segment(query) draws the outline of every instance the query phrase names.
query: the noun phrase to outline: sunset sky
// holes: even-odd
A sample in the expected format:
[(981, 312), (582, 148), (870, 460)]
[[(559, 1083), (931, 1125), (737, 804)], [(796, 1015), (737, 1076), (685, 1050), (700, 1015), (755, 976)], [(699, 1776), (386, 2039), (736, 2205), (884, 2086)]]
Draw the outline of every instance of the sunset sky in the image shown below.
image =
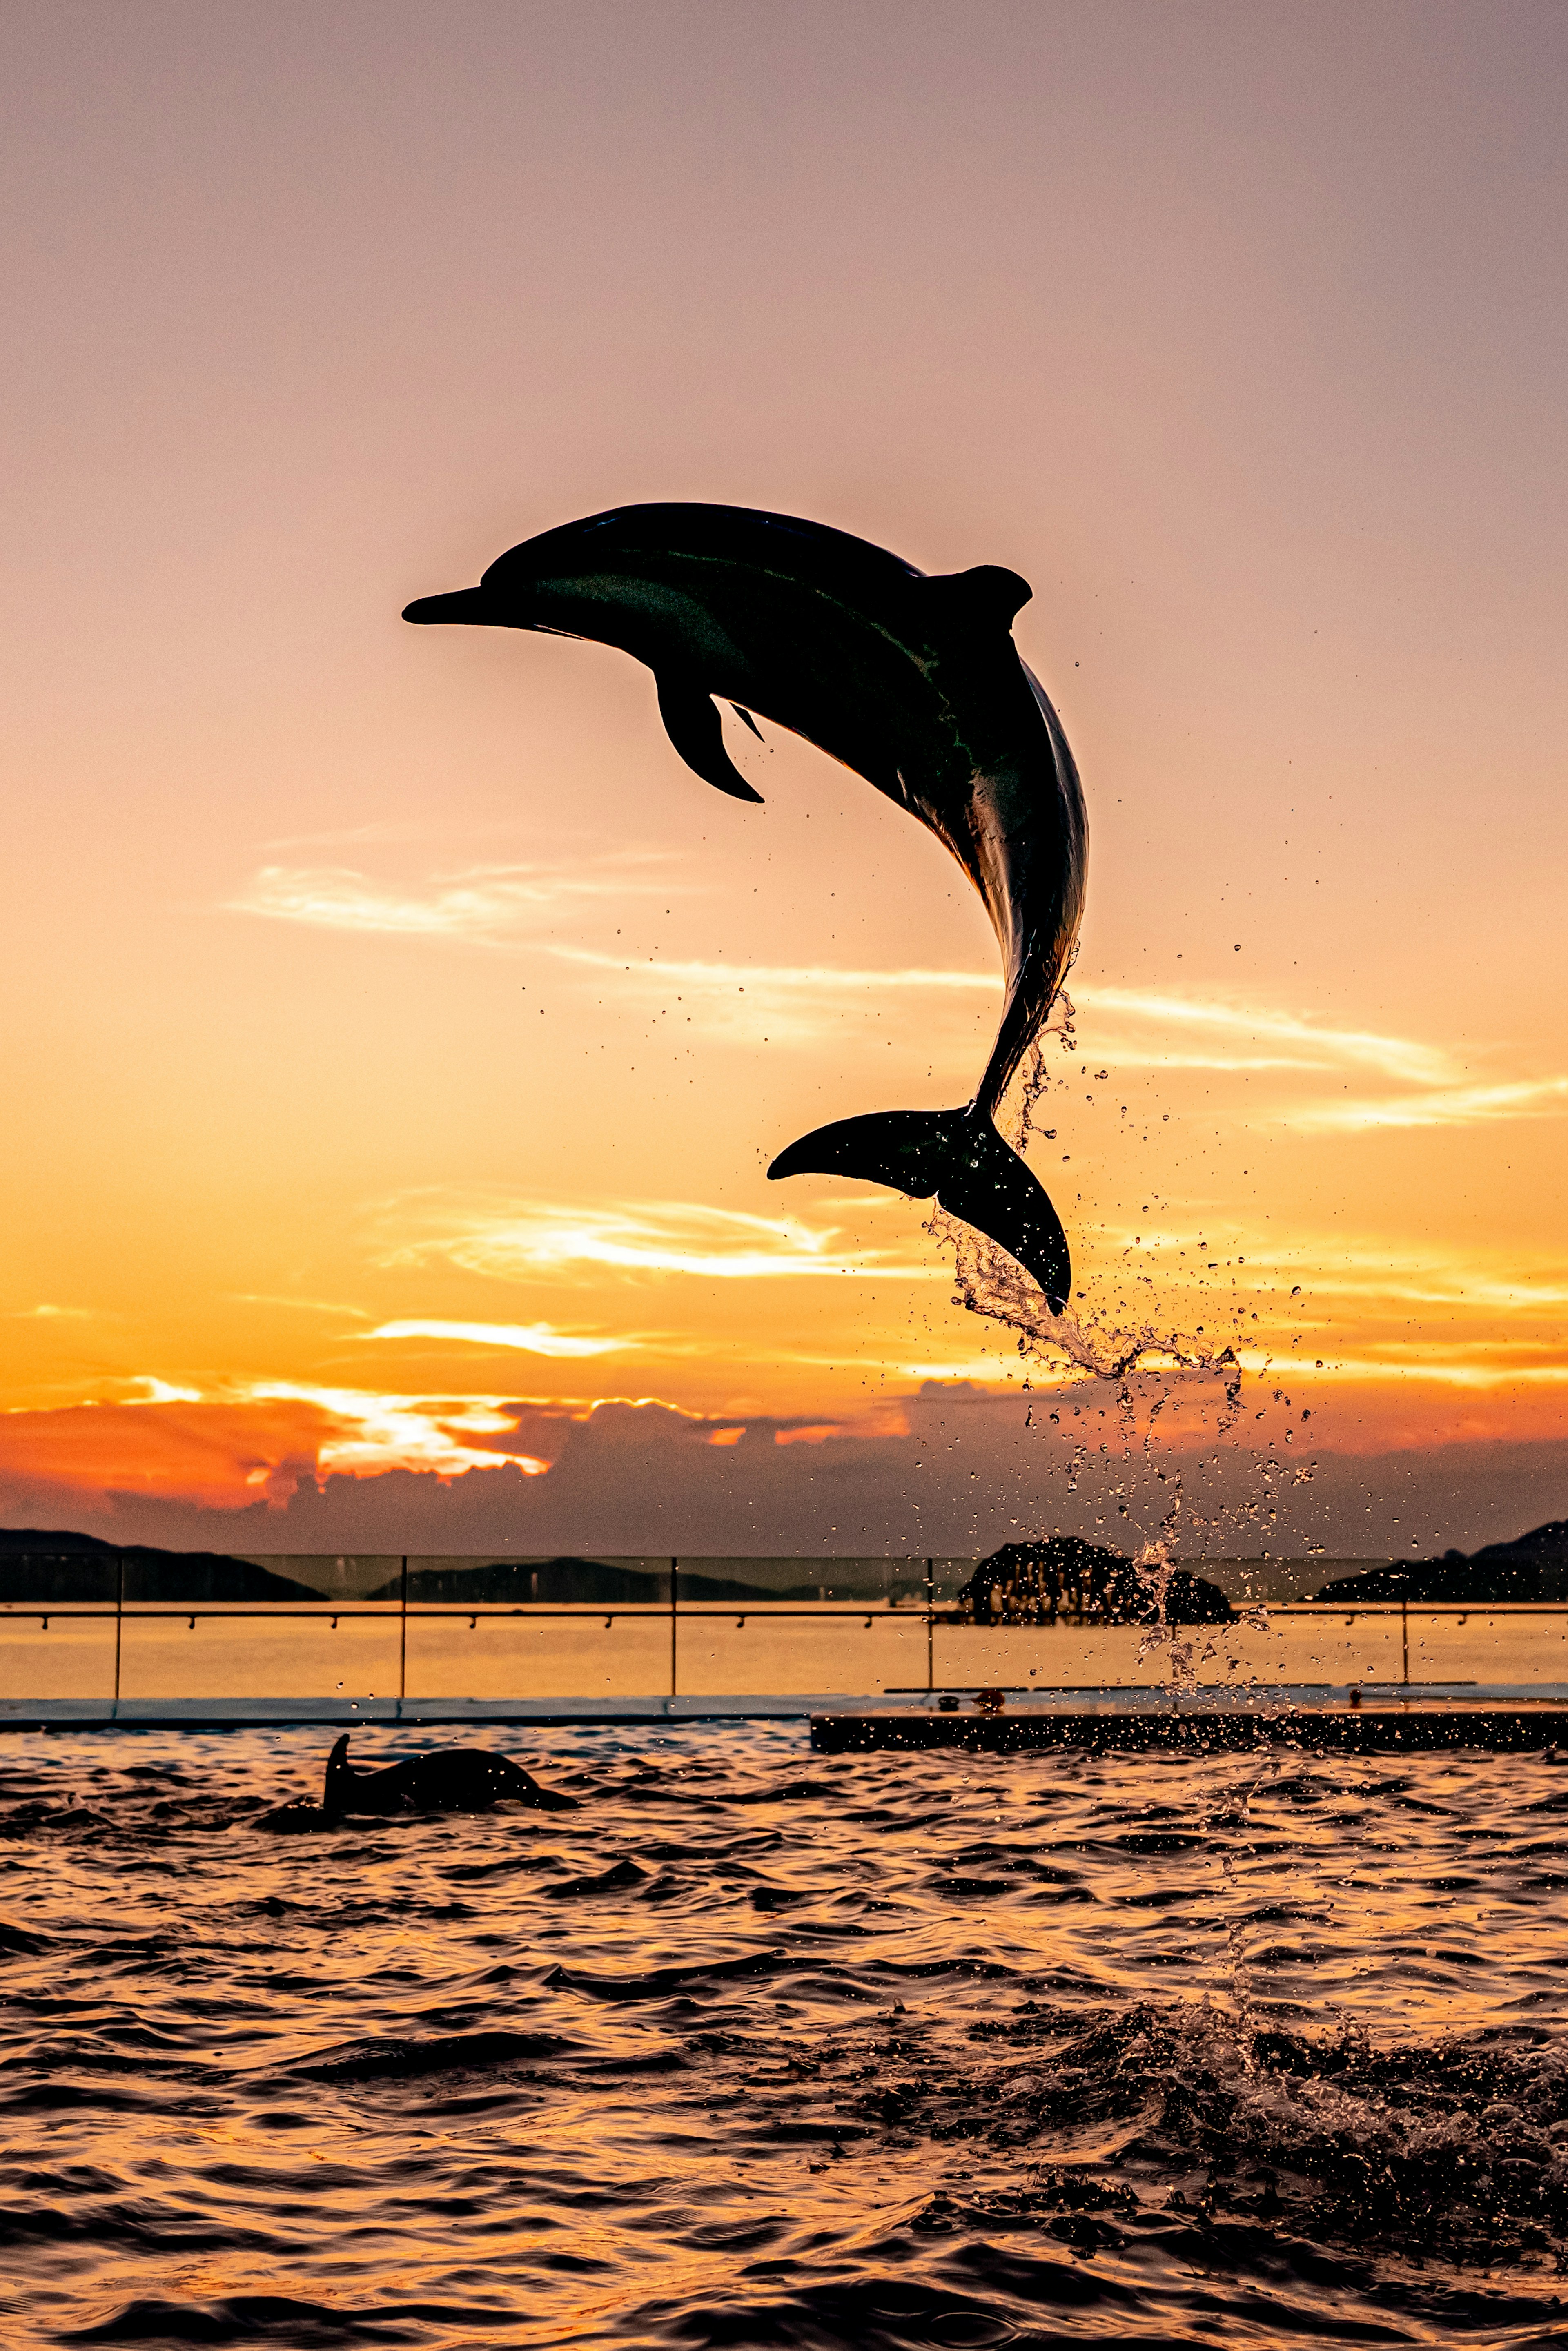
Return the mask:
[[(1183, 1479), (1178, 1549), (1423, 1552), (1568, 1515), (1568, 993), (1564, 446), (1568, 15), (1542, 5), (213, 5), (57, 3), (0, 26), (7, 345), (5, 1028), (0, 1518), (247, 1549), (968, 1550), (1026, 1530), (1152, 1534)], [(722, 799), (680, 766), (643, 669), (596, 645), (401, 623), (410, 598), (467, 584), (507, 545), (613, 503), (674, 497), (759, 506), (833, 522), (935, 571), (995, 562), (1033, 583), (1015, 636), (1062, 713), (1091, 811), (1090, 905), (1031, 1155), (1073, 1241), (1075, 1326), (1042, 1354), (955, 1299), (953, 1250), (915, 1203), (828, 1179), (765, 1180), (774, 1153), (825, 1118), (967, 1099), (996, 1025), (999, 961), (981, 904), (938, 843), (856, 777), (777, 730), (747, 758), (765, 808)], [(1143, 1371), (1126, 1418), (1094, 1373), (1151, 1340), (1197, 1366)], [(1207, 1358), (1230, 1346), (1245, 1370), (1239, 1417), (1221, 1432)]]

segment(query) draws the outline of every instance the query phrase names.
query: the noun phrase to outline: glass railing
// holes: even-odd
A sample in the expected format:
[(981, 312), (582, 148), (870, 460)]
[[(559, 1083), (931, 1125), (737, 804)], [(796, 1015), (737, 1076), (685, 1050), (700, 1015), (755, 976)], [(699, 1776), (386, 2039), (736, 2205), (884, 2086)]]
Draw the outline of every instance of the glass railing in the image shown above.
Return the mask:
[[(1568, 1683), (1568, 1604), (1477, 1607), (1317, 1604), (1290, 1593), (1325, 1577), (1322, 1563), (1195, 1562), (1232, 1598), (1232, 1620), (1173, 1625), (1111, 1622), (1071, 1604), (1019, 1611), (1003, 1597), (981, 1611), (959, 1597), (977, 1566), (971, 1558), (521, 1557), (160, 1553), (96, 1550), (11, 1553), (0, 1562), (0, 1700), (391, 1698), (583, 1701), (758, 1695), (928, 1698), (1000, 1689), (1014, 1705), (1038, 1691), (1169, 1686), (1549, 1686)], [(1283, 1597), (1252, 1599), (1260, 1582)]]

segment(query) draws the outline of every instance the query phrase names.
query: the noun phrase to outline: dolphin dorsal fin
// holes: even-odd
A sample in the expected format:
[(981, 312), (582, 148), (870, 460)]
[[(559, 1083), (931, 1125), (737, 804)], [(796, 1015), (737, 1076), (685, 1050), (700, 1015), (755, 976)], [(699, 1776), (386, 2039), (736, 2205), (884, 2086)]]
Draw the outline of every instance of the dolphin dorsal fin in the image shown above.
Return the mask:
[(1030, 584), (1011, 569), (993, 565), (980, 565), (958, 573), (931, 576), (919, 582), (920, 593), (971, 624), (999, 625), (1009, 629), (1017, 611), (1033, 597)]
[(660, 712), (671, 744), (687, 766), (704, 780), (730, 796), (760, 805), (763, 797), (743, 778), (725, 750), (720, 714), (709, 693), (695, 679), (684, 673), (664, 673), (656, 675)]
[(349, 1734), (344, 1732), (335, 1740), (327, 1762), (324, 1779), (322, 1809), (329, 1813), (342, 1810), (343, 1789), (351, 1785), (355, 1776), (348, 1760)]

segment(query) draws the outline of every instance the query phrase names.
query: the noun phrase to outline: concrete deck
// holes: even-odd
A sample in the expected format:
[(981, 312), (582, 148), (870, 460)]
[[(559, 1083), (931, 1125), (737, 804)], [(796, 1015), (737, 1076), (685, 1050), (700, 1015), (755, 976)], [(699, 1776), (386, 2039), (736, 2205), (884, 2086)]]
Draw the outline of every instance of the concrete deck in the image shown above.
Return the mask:
[(1072, 1747), (1098, 1750), (1209, 1751), (1280, 1745), (1354, 1751), (1407, 1752), (1419, 1750), (1523, 1750), (1568, 1746), (1568, 1688), (1559, 1686), (1483, 1688), (1471, 1684), (1445, 1690), (1283, 1688), (1267, 1691), (1115, 1692), (1086, 1704), (1082, 1696), (1012, 1711), (841, 1710), (812, 1716), (811, 1746), (826, 1753), (950, 1749), (991, 1754)]
[(755, 1696), (615, 1698), (568, 1697), (549, 1699), (267, 1698), (241, 1698), (0, 1700), (0, 1730), (163, 1729), (213, 1730), (263, 1727), (335, 1727), (581, 1726), (744, 1719), (804, 1720), (825, 1709), (853, 1708), (862, 1716), (883, 1703), (878, 1698), (817, 1692), (800, 1696)]
[(1067, 1744), (1126, 1747), (1234, 1747), (1275, 1740), (1354, 1747), (1568, 1747), (1568, 1684), (1360, 1686), (1354, 1703), (1351, 1687), (1322, 1684), (1241, 1688), (1086, 1687), (1008, 1692), (1000, 1713), (977, 1712), (972, 1692), (903, 1692), (882, 1698), (833, 1692), (632, 1698), (565, 1697), (547, 1699), (268, 1698), (0, 1700), (0, 1731), (168, 1729), (206, 1730), (272, 1728), (628, 1727), (747, 1720), (810, 1721), (813, 1745), (824, 1752), (951, 1747), (1005, 1752)]

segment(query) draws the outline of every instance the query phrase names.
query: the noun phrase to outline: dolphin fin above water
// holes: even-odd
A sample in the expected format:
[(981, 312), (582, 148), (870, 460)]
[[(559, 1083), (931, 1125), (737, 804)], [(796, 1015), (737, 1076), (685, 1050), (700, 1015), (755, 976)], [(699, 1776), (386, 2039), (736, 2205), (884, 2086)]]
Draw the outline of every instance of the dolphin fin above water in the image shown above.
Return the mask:
[[(724, 746), (721, 716), (710, 694), (697, 680), (666, 671), (656, 677), (660, 713), (670, 742), (685, 764), (701, 778), (731, 797), (760, 805), (763, 796), (749, 785), (732, 762)], [(747, 717), (747, 722), (756, 733), (755, 722)]]
[(756, 735), (758, 713), (846, 764), (933, 831), (968, 874), (987, 908), (1005, 959), (1005, 997), (997, 1038), (973, 1101), (961, 1110), (887, 1113), (839, 1121), (801, 1138), (774, 1159), (768, 1174), (840, 1173), (929, 1198), (1002, 1245), (1040, 1283), (1055, 1312), (1071, 1290), (1068, 1243), (1044, 1188), (993, 1123), (1009, 1080), (1048, 1016), (1074, 948), (1084, 894), (1087, 829), (1078, 775), (1054, 708), (1011, 643), (1010, 622), (1031, 592), (1019, 574), (992, 564), (931, 578), (886, 550), (827, 527), (782, 515), (719, 506), (670, 504), (622, 507), (548, 531), (499, 557), (476, 588), (417, 600), (403, 616), (418, 623), (458, 622), (567, 634), (618, 646), (653, 671), (664, 727), (680, 758), (703, 779), (736, 799), (761, 800), (730, 760), (715, 697), (725, 699)]

